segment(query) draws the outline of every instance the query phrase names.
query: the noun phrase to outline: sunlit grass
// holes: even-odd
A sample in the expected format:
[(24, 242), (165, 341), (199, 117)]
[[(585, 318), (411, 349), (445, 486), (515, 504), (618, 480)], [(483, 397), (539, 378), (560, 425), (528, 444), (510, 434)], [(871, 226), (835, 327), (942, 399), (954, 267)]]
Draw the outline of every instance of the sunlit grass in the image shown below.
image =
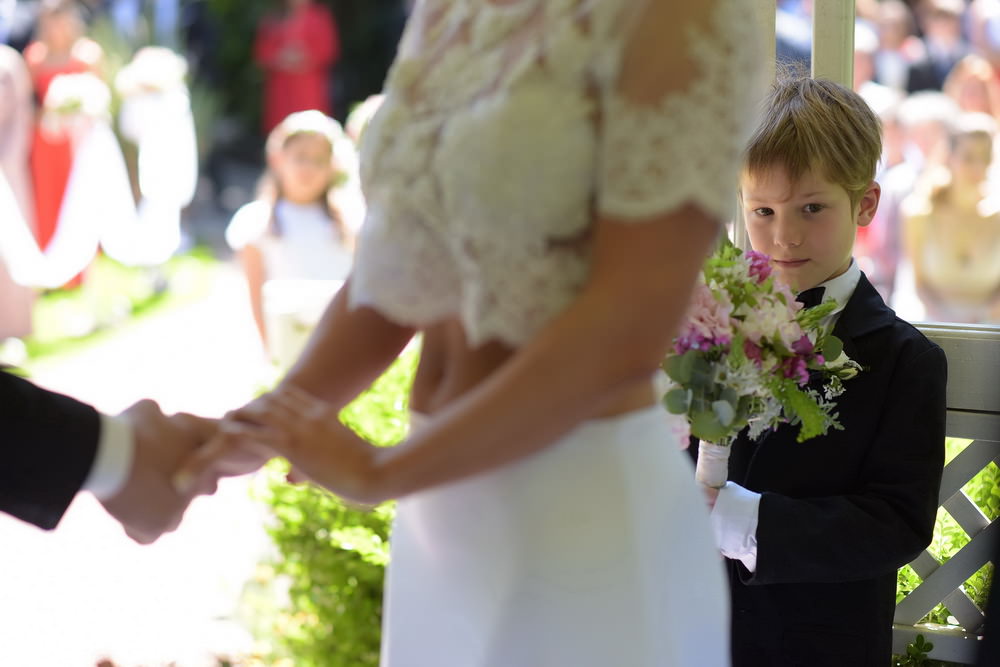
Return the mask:
[(161, 267), (150, 269), (125, 266), (100, 255), (87, 271), (83, 286), (76, 288), (53, 290), (41, 295), (35, 305), (33, 313), (33, 333), (23, 340), (28, 358), (24, 365), (29, 367), (34, 363), (76, 353), (81, 349), (107, 339), (145, 316), (195, 301), (205, 296), (220, 265), (207, 249), (196, 248), (173, 258)]

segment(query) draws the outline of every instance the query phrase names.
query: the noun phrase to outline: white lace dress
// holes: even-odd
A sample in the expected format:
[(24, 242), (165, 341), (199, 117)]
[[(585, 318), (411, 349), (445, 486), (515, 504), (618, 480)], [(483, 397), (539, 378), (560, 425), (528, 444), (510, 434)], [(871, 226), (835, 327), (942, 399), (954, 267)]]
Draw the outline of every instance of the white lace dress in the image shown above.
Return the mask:
[[(735, 0), (422, 0), (415, 9), (386, 84), (384, 103), (364, 133), (361, 171), (368, 207), (349, 284), (350, 304), (371, 306), (396, 321), (421, 327), (450, 317), (460, 319), (472, 347), (493, 340), (519, 347), (573, 301), (588, 275), (592, 228), (599, 217), (621, 224), (644, 224), (691, 202), (721, 221), (727, 218), (734, 198), (737, 160), (763, 89), (751, 2)], [(728, 613), (721, 561), (710, 537), (706, 510), (664, 410), (654, 407), (618, 417), (587, 422), (540, 453), (489, 473), (413, 495), (400, 502), (387, 583), (382, 662), (392, 667), (677, 666), (711, 667), (728, 664)]]

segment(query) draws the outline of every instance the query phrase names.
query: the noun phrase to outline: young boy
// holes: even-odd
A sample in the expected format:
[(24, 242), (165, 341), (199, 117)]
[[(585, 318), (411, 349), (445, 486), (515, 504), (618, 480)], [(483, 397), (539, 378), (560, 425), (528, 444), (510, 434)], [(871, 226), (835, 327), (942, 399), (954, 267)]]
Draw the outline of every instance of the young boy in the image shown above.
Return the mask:
[(754, 442), (742, 434), (731, 453), (729, 482), (718, 494), (711, 517), (731, 576), (734, 667), (789, 667), (793, 666), (882, 667), (889, 665), (897, 569), (915, 558), (931, 540), (944, 455), (946, 360), (942, 350), (891, 311), (851, 258), (856, 229), (870, 223), (879, 203), (880, 187), (873, 179), (881, 151), (879, 120), (858, 95), (835, 83), (799, 77), (778, 81), (766, 103), (765, 117), (748, 145), (741, 182), (742, 208), (752, 247), (771, 256), (776, 276), (800, 293), (819, 286), (823, 300), (834, 299), (839, 306), (826, 323), (843, 342), (846, 354), (864, 367), (837, 400), (842, 429), (800, 444), (795, 441), (797, 428), (782, 427)]

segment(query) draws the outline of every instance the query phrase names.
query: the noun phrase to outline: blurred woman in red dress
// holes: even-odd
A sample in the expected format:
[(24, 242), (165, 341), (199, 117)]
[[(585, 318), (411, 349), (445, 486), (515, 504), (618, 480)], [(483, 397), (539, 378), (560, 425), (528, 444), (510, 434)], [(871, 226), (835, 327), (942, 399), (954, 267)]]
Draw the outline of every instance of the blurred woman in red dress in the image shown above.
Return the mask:
[[(84, 36), (85, 25), (77, 5), (74, 1), (61, 0), (44, 3), (39, 16), (37, 39), (27, 47), (24, 53), (35, 89), (37, 100), (41, 108), (51, 83), (57, 75), (90, 72), (96, 73), (103, 55), (99, 45)], [(38, 123), (33, 136), (30, 161), (34, 197), (36, 233), (39, 245), (44, 250), (53, 238), (58, 224), (63, 197), (73, 161), (72, 139), (68, 132)]]
[(263, 128), (265, 136), (288, 115), (297, 111), (317, 109), (330, 116), (332, 103), (329, 87), (330, 71), (339, 57), (340, 47), (336, 24), (333, 16), (327, 8), (308, 0), (282, 0), (281, 9), (263, 19), (258, 29), (254, 49), (255, 60), (264, 73), (265, 81)]

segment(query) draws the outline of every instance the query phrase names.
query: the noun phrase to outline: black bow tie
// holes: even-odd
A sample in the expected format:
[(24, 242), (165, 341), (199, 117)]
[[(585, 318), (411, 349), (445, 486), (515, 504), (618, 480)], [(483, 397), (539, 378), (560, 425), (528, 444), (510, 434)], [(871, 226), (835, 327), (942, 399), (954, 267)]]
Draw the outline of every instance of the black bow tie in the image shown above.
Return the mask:
[(796, 300), (802, 303), (805, 308), (810, 308), (818, 305), (822, 302), (825, 290), (824, 286), (818, 286), (803, 291), (796, 296)]

